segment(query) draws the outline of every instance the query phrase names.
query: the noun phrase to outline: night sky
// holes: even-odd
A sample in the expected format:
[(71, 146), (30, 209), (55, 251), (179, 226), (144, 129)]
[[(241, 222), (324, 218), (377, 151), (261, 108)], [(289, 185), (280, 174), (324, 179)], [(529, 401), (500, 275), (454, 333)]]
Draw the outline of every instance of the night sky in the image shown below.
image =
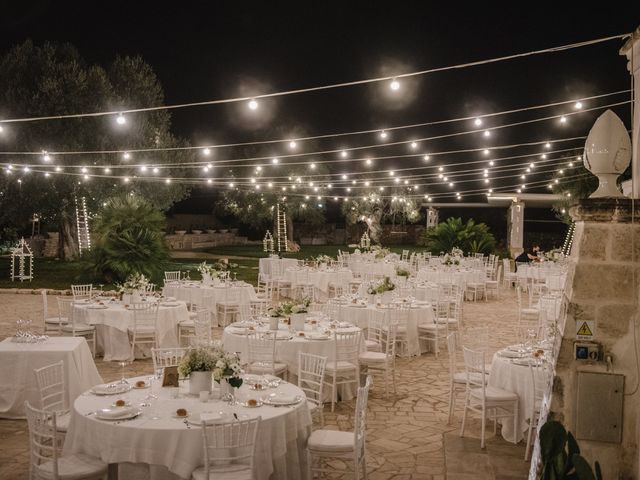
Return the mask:
[[(107, 64), (117, 54), (140, 54), (155, 70), (165, 90), (167, 104), (242, 96), (356, 80), (481, 60), (629, 32), (640, 24), (640, 4), (629, 2), (597, 11), (590, 7), (558, 10), (558, 2), (537, 8), (492, 8), (483, 4), (471, 10), (459, 2), (264, 2), (260, 5), (239, 6), (239, 2), (182, 2), (166, 7), (157, 2), (106, 2), (61, 6), (52, 1), (32, 1), (25, 5), (6, 5), (0, 20), (0, 53), (25, 39), (67, 41), (75, 44), (86, 61)], [(391, 98), (387, 83), (287, 96), (262, 102), (257, 116), (249, 114), (245, 104), (191, 108), (173, 111), (174, 132), (195, 145), (253, 141), (373, 129), (481, 114), (596, 95), (631, 88), (625, 59), (617, 54), (622, 42), (616, 40), (593, 46), (403, 80), (400, 95)], [(479, 134), (419, 144), (420, 153), (486, 147), (585, 135), (600, 111), (573, 117), (567, 126), (549, 122), (498, 131), (488, 140)], [(470, 122), (394, 132), (392, 141), (446, 134), (472, 128)], [(381, 143), (374, 134), (315, 142), (315, 151)], [(488, 127), (572, 110), (568, 106), (489, 120)], [(378, 167), (391, 169), (419, 164), (419, 159), (389, 159)], [(399, 155), (408, 151), (406, 146), (363, 151), (362, 155)], [(478, 160), (478, 153), (433, 160), (442, 163)], [(263, 147), (264, 155), (282, 155), (286, 150), (285, 144)], [(221, 158), (236, 158), (242, 153), (228, 149), (216, 153)], [(615, 110), (629, 127), (629, 106)], [(478, 180), (459, 189), (483, 188)], [(362, 167), (348, 164), (342, 170), (354, 171)], [(576, 141), (563, 147), (580, 147), (585, 141)], [(446, 192), (446, 188), (435, 186), (432, 192)], [(629, 100), (627, 94), (610, 101)], [(542, 150), (538, 147), (517, 154)], [(479, 195), (464, 200), (480, 200)]]

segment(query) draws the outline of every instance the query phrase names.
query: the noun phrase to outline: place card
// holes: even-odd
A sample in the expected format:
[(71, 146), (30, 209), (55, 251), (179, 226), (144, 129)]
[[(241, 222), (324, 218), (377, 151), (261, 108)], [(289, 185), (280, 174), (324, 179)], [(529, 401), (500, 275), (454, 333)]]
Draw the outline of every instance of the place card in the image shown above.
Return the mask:
[(179, 377), (178, 370), (177, 366), (169, 366), (164, 368), (163, 376), (163, 380), (162, 387), (179, 387)]

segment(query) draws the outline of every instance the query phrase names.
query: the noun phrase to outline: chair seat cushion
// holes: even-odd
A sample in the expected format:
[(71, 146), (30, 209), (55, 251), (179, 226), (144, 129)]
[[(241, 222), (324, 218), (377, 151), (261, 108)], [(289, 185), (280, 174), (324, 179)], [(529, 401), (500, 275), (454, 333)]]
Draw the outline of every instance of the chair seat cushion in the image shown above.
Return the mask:
[[(487, 401), (505, 401), (516, 400), (519, 398), (517, 394), (500, 388), (488, 386), (485, 389), (485, 396)], [(471, 388), (470, 393), (471, 397), (478, 399), (482, 398), (482, 388)]]
[(58, 413), (56, 416), (56, 430), (59, 432), (66, 432), (68, 429), (69, 424), (71, 417), (71, 416), (70, 412), (65, 412), (63, 413)]
[(381, 344), (373, 340), (365, 340), (365, 345), (367, 350), (372, 351), (379, 351), (381, 348)]
[(325, 371), (330, 371), (352, 370), (356, 369), (356, 367), (353, 363), (345, 361), (338, 361), (337, 364), (333, 361), (331, 361), (326, 363)]
[[(81, 325), (75, 324), (75, 328), (76, 333), (89, 333), (95, 331), (95, 326), (89, 325), (79, 324)], [(72, 326), (70, 325), (63, 325), (61, 328), (62, 331), (67, 332), (71, 332), (74, 330)]]
[(47, 324), (67, 324), (69, 320), (65, 317), (60, 318), (58, 317), (50, 317), (45, 319), (44, 323)]
[(353, 451), (355, 440), (353, 432), (349, 432), (329, 430), (320, 429), (315, 431), (309, 436), (307, 445), (308, 449), (312, 451), (338, 453), (347, 453)]
[[(64, 455), (58, 459), (58, 471), (60, 479), (68, 480), (72, 480), (97, 477), (101, 474), (106, 474), (108, 465), (97, 458), (83, 454), (74, 454), (72, 455)], [(53, 462), (45, 462), (38, 467), (39, 478), (53, 479)]]
[(430, 323), (424, 323), (426, 324), (422, 324), (418, 325), (418, 330), (421, 331), (433, 332), (437, 330), (439, 331), (443, 331), (447, 329), (447, 325), (442, 324)]
[(207, 480), (212, 479), (219, 480), (251, 480), (254, 478), (251, 470), (247, 465), (229, 465), (210, 468), (210, 476), (207, 478), (204, 467), (200, 467), (192, 472), (192, 479), (197, 480)]
[(362, 363), (383, 363), (387, 361), (387, 355), (382, 352), (371, 351), (367, 351), (359, 354), (359, 361)]

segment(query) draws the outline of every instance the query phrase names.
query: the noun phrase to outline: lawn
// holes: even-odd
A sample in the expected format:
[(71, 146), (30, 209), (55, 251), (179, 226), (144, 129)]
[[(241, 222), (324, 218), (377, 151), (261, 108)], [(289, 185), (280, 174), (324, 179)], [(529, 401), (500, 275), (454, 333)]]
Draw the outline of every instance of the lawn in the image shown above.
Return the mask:
[[(100, 279), (93, 278), (85, 272), (85, 265), (78, 261), (71, 261), (67, 262), (49, 258), (35, 258), (34, 263), (34, 278), (31, 282), (27, 281), (22, 282), (18, 281), (12, 282), (10, 278), (10, 258), (3, 256), (0, 260), (0, 288), (32, 288), (69, 289), (72, 283), (92, 283), (96, 285), (100, 285)], [(258, 260), (249, 259), (247, 260), (233, 260), (238, 266), (234, 271), (238, 280), (242, 280), (255, 284), (258, 276)], [(204, 259), (173, 259), (167, 268), (169, 270), (175, 270), (188, 271), (191, 279), (196, 280), (202, 278), (196, 268)], [(103, 281), (105, 290), (115, 287)], [(210, 264), (212, 260), (207, 260)]]

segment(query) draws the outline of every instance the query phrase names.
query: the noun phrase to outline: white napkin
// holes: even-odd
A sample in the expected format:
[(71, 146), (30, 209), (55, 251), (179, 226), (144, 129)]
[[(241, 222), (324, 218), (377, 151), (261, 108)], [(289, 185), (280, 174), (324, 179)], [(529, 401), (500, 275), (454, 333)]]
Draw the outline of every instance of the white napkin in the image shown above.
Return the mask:
[(297, 399), (294, 395), (278, 394), (280, 395), (270, 396), (269, 398), (269, 402), (275, 404), (288, 404), (293, 403), (297, 401)]

